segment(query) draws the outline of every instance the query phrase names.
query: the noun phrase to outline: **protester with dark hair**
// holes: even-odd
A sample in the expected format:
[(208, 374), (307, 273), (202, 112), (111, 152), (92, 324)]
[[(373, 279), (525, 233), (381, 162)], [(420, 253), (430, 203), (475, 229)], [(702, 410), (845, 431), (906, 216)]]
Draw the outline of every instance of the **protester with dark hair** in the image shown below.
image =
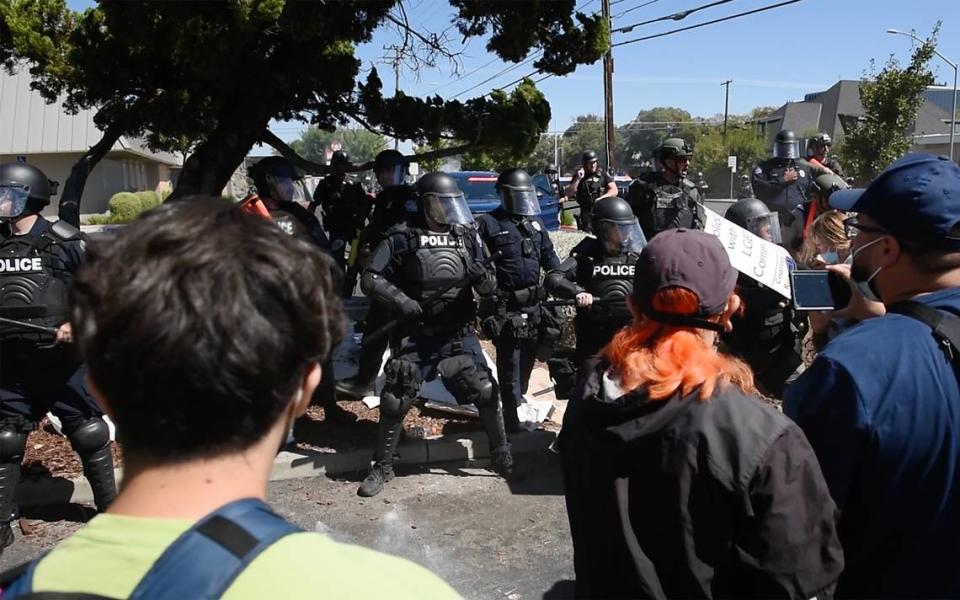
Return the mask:
[[(110, 242), (91, 245), (86, 266), (76, 277), (73, 322), (76, 340), (89, 366), (88, 385), (115, 421), (126, 461), (123, 488), (110, 508), (35, 564), (3, 594), (5, 599), (29, 592), (72, 592), (117, 598), (150, 597), (153, 592), (176, 598), (341, 597), (354, 595), (362, 577), (365, 593), (375, 597), (412, 598), (455, 596), (442, 582), (411, 563), (333, 541), (321, 535), (303, 532), (272, 513), (263, 500), (274, 457), (293, 422), (302, 412), (323, 374), (320, 366), (341, 333), (341, 309), (330, 279), (330, 259), (309, 243), (283, 233), (270, 222), (217, 198), (192, 198), (158, 207), (122, 229)], [(370, 580), (365, 574), (375, 571), (382, 576)]]
[(912, 153), (891, 164), (866, 189), (834, 191), (829, 203), (836, 208), (859, 213), (844, 222), (850, 239), (852, 266), (838, 265), (827, 267), (850, 280), (853, 296), (849, 305), (831, 316), (862, 321), (832, 339), (809, 368), (786, 391), (783, 410), (803, 428), (816, 452), (832, 495), (842, 514), (838, 525), (848, 564), (836, 588), (839, 596), (881, 598), (960, 597), (960, 445), (960, 393), (956, 345), (960, 337), (960, 167), (946, 158)]
[(828, 597), (844, 564), (835, 528), (836, 511), (814, 455), (800, 428), (756, 396), (751, 369), (740, 360), (722, 354), (715, 348), (719, 332), (731, 330), (731, 319), (742, 303), (734, 292), (737, 276), (719, 239), (705, 232), (677, 229), (660, 233), (644, 248), (638, 260), (630, 304), (636, 319), (614, 337), (601, 358), (594, 359), (567, 410), (559, 440), (563, 466), (566, 501), (574, 547), (577, 596), (587, 598)]

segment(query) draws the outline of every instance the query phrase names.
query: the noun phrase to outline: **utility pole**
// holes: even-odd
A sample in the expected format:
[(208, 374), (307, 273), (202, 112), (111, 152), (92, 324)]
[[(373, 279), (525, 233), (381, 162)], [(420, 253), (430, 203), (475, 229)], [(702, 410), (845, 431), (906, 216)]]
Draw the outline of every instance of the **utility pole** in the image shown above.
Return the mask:
[(726, 88), (725, 95), (724, 123), (723, 126), (723, 138), (725, 142), (726, 140), (728, 120), (729, 98), (730, 85), (732, 82), (732, 80), (728, 80), (720, 84)]
[[(609, 45), (603, 59), (605, 109), (604, 113), (605, 133), (605, 147), (606, 169), (612, 173), (614, 144), (613, 99), (613, 84), (612, 80), (613, 64), (612, 47)], [(610, 0), (602, 0), (602, 15), (609, 28), (612, 29), (610, 6)]]
[[(399, 91), (400, 63), (401, 50), (400, 47), (394, 47), (395, 52), (395, 56), (393, 61), (393, 65), (395, 77), (395, 97)], [(398, 151), (399, 145), (399, 138), (394, 137), (394, 149)]]

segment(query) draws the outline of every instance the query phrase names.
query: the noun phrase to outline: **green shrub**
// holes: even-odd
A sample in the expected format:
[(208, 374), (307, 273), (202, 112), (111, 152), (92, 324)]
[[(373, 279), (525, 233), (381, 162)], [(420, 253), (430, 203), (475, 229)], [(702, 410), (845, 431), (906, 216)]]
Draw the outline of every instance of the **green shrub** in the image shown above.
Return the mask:
[(134, 219), (139, 213), (143, 211), (143, 206), (140, 199), (136, 194), (128, 192), (119, 192), (111, 197), (108, 203), (109, 210), (115, 222), (122, 223), (128, 222)]
[(164, 188), (160, 193), (160, 195), (161, 203), (166, 201), (168, 197), (172, 194), (172, 189), (168, 188)]
[(161, 195), (154, 191), (139, 191), (134, 194), (139, 198), (144, 211), (149, 210), (160, 205), (162, 201), (160, 196)]

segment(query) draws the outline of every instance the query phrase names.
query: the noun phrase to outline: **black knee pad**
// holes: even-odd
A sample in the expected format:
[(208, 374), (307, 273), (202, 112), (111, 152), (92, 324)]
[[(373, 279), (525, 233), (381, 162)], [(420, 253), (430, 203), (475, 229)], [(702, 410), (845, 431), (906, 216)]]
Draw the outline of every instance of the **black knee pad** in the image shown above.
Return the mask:
[(18, 464), (22, 461), (28, 434), (10, 426), (0, 427), (0, 463), (11, 463)]
[(385, 378), (384, 388), (381, 393), (381, 411), (385, 414), (402, 417), (407, 412), (419, 393), (420, 383), (420, 374), (418, 365), (410, 361), (398, 359), (391, 359), (384, 368)]
[(480, 407), (497, 401), (497, 388), (488, 369), (478, 367), (473, 357), (468, 355), (460, 355), (441, 360), (437, 366), (443, 383), (459, 403), (463, 404), (472, 403)]
[(71, 430), (67, 435), (72, 447), (82, 457), (91, 454), (104, 448), (110, 443), (109, 431), (109, 427), (103, 419), (98, 417), (93, 417), (83, 421), (76, 427)]

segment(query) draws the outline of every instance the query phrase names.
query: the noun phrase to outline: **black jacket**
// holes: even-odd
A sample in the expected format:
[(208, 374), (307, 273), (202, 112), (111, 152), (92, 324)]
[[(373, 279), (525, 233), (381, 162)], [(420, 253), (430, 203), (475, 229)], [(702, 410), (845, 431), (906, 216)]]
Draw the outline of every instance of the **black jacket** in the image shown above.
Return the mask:
[(572, 397), (560, 435), (566, 499), (573, 542), (578, 597), (597, 598), (829, 597), (844, 564), (836, 532), (837, 510), (829, 494), (815, 456), (801, 430), (783, 414), (730, 386), (717, 391), (707, 402), (698, 401), (696, 393), (653, 403), (639, 390), (624, 395), (602, 383), (606, 363), (597, 358), (588, 364), (587, 376)]

